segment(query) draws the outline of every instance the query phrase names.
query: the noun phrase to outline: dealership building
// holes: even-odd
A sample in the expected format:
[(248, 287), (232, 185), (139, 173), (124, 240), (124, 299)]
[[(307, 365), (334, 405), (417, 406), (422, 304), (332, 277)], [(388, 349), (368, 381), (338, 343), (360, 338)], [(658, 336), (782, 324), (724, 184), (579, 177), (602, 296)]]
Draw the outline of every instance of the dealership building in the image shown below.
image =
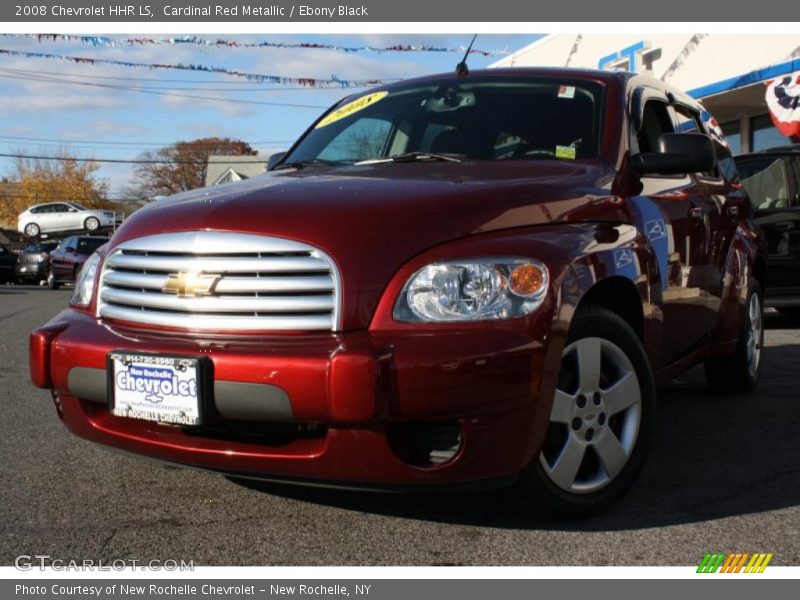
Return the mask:
[(540, 66), (594, 68), (629, 71), (651, 75), (687, 92), (702, 103), (721, 125), (734, 154), (760, 150), (792, 142), (775, 127), (767, 101), (768, 83), (785, 81), (789, 86), (789, 97), (796, 92), (791, 88), (797, 83), (800, 70), (800, 35), (664, 34), (629, 34), (607, 35), (583, 34), (551, 34), (495, 62), (492, 67), (509, 67)]

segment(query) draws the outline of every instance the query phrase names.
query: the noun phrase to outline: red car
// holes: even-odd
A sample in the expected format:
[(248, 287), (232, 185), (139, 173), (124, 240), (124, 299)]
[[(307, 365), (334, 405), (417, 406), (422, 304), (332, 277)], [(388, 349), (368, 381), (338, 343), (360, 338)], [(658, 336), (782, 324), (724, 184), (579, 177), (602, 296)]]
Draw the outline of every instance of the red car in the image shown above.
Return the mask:
[(62, 284), (75, 282), (84, 263), (97, 249), (109, 242), (108, 238), (89, 236), (71, 236), (63, 239), (55, 249), (50, 252), (49, 260), (50, 266), (46, 281), (50, 289), (58, 289)]
[(462, 488), (513, 485), (530, 505), (561, 515), (582, 515), (609, 504), (629, 487), (643, 463), (655, 426), (656, 385), (703, 361), (711, 386), (731, 391), (751, 390), (760, 378), (764, 247), (723, 138), (710, 117), (694, 100), (654, 79), (625, 73), (551, 69), (511, 69), (429, 77), (398, 83), (344, 99), (325, 113), (265, 175), (239, 183), (189, 192), (150, 205), (129, 217), (107, 246), (85, 263), (70, 307), (30, 336), (30, 370), (35, 385), (53, 390), (56, 409), (70, 431), (89, 440), (145, 456), (242, 477), (379, 489)]

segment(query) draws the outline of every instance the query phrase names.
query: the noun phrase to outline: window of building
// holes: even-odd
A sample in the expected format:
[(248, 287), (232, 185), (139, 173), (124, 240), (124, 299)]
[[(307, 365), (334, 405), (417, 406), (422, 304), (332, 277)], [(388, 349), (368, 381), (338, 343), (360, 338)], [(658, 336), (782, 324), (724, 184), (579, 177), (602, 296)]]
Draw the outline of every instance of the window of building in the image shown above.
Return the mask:
[(731, 154), (736, 155), (742, 153), (742, 144), (741, 121), (737, 120), (721, 124), (721, 128), (729, 147)]
[(787, 138), (782, 135), (773, 124), (770, 115), (765, 114), (751, 118), (751, 144), (750, 151), (753, 152), (787, 144)]

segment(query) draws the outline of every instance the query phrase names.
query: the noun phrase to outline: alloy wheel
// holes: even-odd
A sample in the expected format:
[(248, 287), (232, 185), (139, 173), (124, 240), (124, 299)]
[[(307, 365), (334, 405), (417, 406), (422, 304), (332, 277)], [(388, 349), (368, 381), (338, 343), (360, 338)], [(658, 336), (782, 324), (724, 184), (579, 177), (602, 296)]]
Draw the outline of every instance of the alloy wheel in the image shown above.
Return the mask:
[(748, 325), (746, 345), (746, 356), (748, 371), (751, 378), (755, 378), (759, 368), (763, 341), (763, 317), (760, 298), (757, 293), (752, 293), (750, 299), (748, 310)]
[(598, 337), (586, 337), (569, 344), (563, 353), (561, 369), (550, 418), (548, 435), (539, 458), (542, 468), (549, 479), (561, 489), (574, 494), (588, 494), (604, 488), (618, 476), (627, 464), (636, 445), (640, 427), (642, 408), (642, 396), (638, 377), (631, 361), (622, 349), (607, 339)]

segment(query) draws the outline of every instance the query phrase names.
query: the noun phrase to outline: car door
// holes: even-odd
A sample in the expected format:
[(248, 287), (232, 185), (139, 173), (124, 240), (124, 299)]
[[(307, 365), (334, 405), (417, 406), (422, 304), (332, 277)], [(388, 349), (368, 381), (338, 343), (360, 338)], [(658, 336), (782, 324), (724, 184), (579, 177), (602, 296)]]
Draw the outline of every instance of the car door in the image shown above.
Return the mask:
[(678, 130), (687, 133), (704, 133), (713, 139), (717, 159), (714, 167), (706, 172), (695, 174), (697, 196), (695, 202), (703, 207), (707, 227), (705, 245), (707, 260), (705, 272), (707, 291), (707, 306), (709, 320), (713, 323), (719, 319), (723, 297), (727, 258), (731, 241), (740, 221), (751, 212), (746, 195), (739, 184), (734, 182), (737, 178), (730, 153), (721, 131), (717, 131), (710, 125), (711, 117), (707, 112), (700, 113), (696, 108), (679, 104), (673, 105)]
[(69, 222), (69, 208), (67, 204), (63, 203), (54, 203), (50, 205), (50, 210), (49, 219), (51, 224), (48, 231), (65, 231), (71, 229)]
[(747, 191), (753, 205), (754, 219), (763, 229), (768, 245), (767, 266), (767, 304), (777, 305), (800, 300), (800, 156), (765, 153), (737, 158), (737, 167), (743, 186)]
[[(662, 298), (662, 344), (659, 361), (661, 366), (668, 365), (703, 345), (713, 325), (708, 308), (707, 275), (712, 211), (708, 199), (698, 188), (694, 174), (647, 176), (641, 177), (642, 190), (640, 196), (632, 199), (637, 224), (650, 241), (658, 259)], [(640, 115), (638, 121), (634, 120), (634, 130), (631, 141), (632, 151), (651, 152), (657, 149), (659, 136), (664, 133), (674, 133), (676, 119), (666, 97), (658, 90), (644, 89), (639, 92)]]
[(56, 280), (61, 280), (65, 279), (68, 273), (71, 273), (70, 259), (71, 253), (75, 254), (76, 238), (73, 236), (64, 239), (61, 243), (51, 254), (50, 260), (51, 264), (51, 268), (53, 275)]
[(58, 223), (57, 220), (57, 213), (55, 213), (55, 208), (53, 204), (45, 204), (33, 208), (31, 211), (35, 216), (34, 220), (39, 226), (42, 233), (56, 231)]
[(76, 207), (69, 204), (64, 204), (66, 211), (64, 215), (64, 223), (67, 230), (78, 230), (83, 228), (83, 212)]

